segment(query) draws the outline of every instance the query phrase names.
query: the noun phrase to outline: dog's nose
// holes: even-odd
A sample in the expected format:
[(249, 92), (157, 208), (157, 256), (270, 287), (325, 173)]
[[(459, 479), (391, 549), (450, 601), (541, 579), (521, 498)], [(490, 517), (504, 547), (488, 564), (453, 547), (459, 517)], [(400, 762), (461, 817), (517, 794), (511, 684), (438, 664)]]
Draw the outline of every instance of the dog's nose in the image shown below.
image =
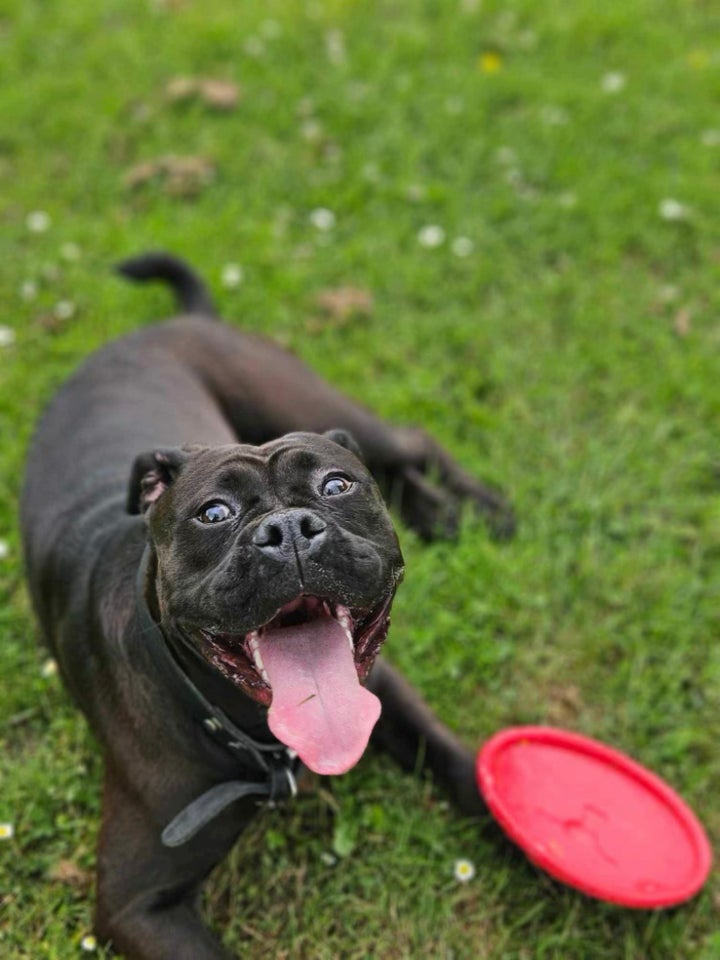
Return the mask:
[(306, 509), (291, 509), (274, 513), (260, 522), (253, 536), (253, 543), (264, 553), (281, 559), (290, 556), (306, 554), (318, 546), (324, 538), (327, 526), (325, 522), (318, 514)]

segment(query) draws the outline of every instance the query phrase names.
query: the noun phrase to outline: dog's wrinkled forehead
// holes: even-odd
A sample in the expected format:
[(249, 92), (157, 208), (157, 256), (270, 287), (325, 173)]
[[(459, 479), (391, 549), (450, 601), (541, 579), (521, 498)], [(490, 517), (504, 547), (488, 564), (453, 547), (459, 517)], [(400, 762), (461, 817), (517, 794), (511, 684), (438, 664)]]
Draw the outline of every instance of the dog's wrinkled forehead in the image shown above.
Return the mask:
[(196, 501), (206, 496), (215, 496), (223, 491), (259, 495), (271, 492), (277, 495), (285, 494), (291, 496), (312, 481), (316, 474), (323, 474), (333, 470), (349, 472), (359, 479), (369, 478), (370, 474), (354, 452), (326, 436), (307, 433), (292, 433), (260, 446), (237, 444), (220, 447), (192, 450), (176, 482), (173, 500), (176, 510), (187, 498)]
[(325, 434), (291, 433), (258, 447), (240, 443), (214, 447), (191, 445), (180, 448), (155, 449), (137, 456), (132, 468), (127, 499), (128, 513), (145, 513), (152, 528), (160, 524), (166, 529), (173, 516), (179, 521), (207, 502), (224, 496), (241, 501), (240, 505), (246, 510), (254, 505), (279, 506), (310, 496), (333, 470), (360, 484), (373, 500), (376, 493), (371, 475), (360, 459), (360, 451), (351, 436), (340, 430), (332, 430)]

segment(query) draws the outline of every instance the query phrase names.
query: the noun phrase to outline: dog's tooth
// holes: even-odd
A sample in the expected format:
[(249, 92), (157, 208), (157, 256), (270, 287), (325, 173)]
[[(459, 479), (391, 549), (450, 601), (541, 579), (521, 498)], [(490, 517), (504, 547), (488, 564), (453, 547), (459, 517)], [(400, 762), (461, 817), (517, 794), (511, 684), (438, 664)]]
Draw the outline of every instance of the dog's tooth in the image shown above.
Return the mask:
[(336, 618), (341, 626), (344, 630), (351, 650), (354, 652), (355, 648), (353, 632), (353, 622), (348, 608), (338, 604)]
[(257, 668), (264, 682), (270, 687), (269, 677), (262, 661), (259, 651), (256, 651), (254, 659)]
[(251, 653), (256, 668), (266, 684), (270, 685), (268, 676), (263, 663), (259, 648), (259, 636), (258, 631), (254, 631), (249, 635), (248, 642), (248, 646)]

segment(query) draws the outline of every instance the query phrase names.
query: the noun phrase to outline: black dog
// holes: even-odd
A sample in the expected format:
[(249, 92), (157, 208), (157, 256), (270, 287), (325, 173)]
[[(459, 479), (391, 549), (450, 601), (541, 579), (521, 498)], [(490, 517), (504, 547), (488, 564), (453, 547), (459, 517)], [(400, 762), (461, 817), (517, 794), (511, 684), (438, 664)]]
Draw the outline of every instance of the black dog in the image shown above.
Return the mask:
[(42, 419), (30, 451), (22, 508), (22, 528), (32, 597), (45, 639), (57, 658), (63, 679), (101, 741), (105, 764), (103, 818), (98, 850), (96, 934), (125, 955), (142, 960), (216, 960), (226, 955), (202, 924), (195, 905), (200, 884), (231, 846), (257, 809), (258, 797), (289, 797), (303, 765), (322, 773), (341, 773), (357, 762), (370, 736), (410, 769), (419, 756), (464, 812), (480, 811), (471, 755), (385, 662), (375, 659), (387, 631), (390, 606), (404, 566), (396, 537), (373, 474), (394, 499), (407, 523), (426, 537), (453, 530), (463, 501), (474, 502), (501, 534), (509, 532), (513, 519), (502, 498), (463, 473), (444, 450), (419, 430), (391, 428), (334, 390), (277, 345), (219, 324), (203, 285), (182, 262), (160, 253), (127, 261), (120, 271), (136, 280), (164, 279), (174, 287), (185, 315), (126, 337), (94, 354), (59, 392)]

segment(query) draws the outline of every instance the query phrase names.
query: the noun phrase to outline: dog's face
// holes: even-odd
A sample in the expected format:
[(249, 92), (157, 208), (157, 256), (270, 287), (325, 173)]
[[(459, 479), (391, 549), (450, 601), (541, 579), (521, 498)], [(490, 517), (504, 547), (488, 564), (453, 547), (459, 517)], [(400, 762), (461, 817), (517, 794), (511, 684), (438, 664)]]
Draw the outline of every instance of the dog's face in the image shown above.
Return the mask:
[(131, 482), (129, 510), (146, 513), (155, 564), (150, 603), (165, 629), (191, 642), (203, 657), (242, 691), (263, 705), (271, 703), (273, 692), (264, 660), (282, 645), (269, 639), (292, 639), (295, 658), (303, 648), (305, 634), (313, 636), (313, 650), (341, 632), (351, 650), (358, 678), (364, 681), (386, 635), (391, 602), (404, 569), (396, 534), (375, 482), (359, 458), (352, 439), (339, 430), (325, 435), (294, 433), (259, 447), (245, 445), (153, 452), (137, 459)]

